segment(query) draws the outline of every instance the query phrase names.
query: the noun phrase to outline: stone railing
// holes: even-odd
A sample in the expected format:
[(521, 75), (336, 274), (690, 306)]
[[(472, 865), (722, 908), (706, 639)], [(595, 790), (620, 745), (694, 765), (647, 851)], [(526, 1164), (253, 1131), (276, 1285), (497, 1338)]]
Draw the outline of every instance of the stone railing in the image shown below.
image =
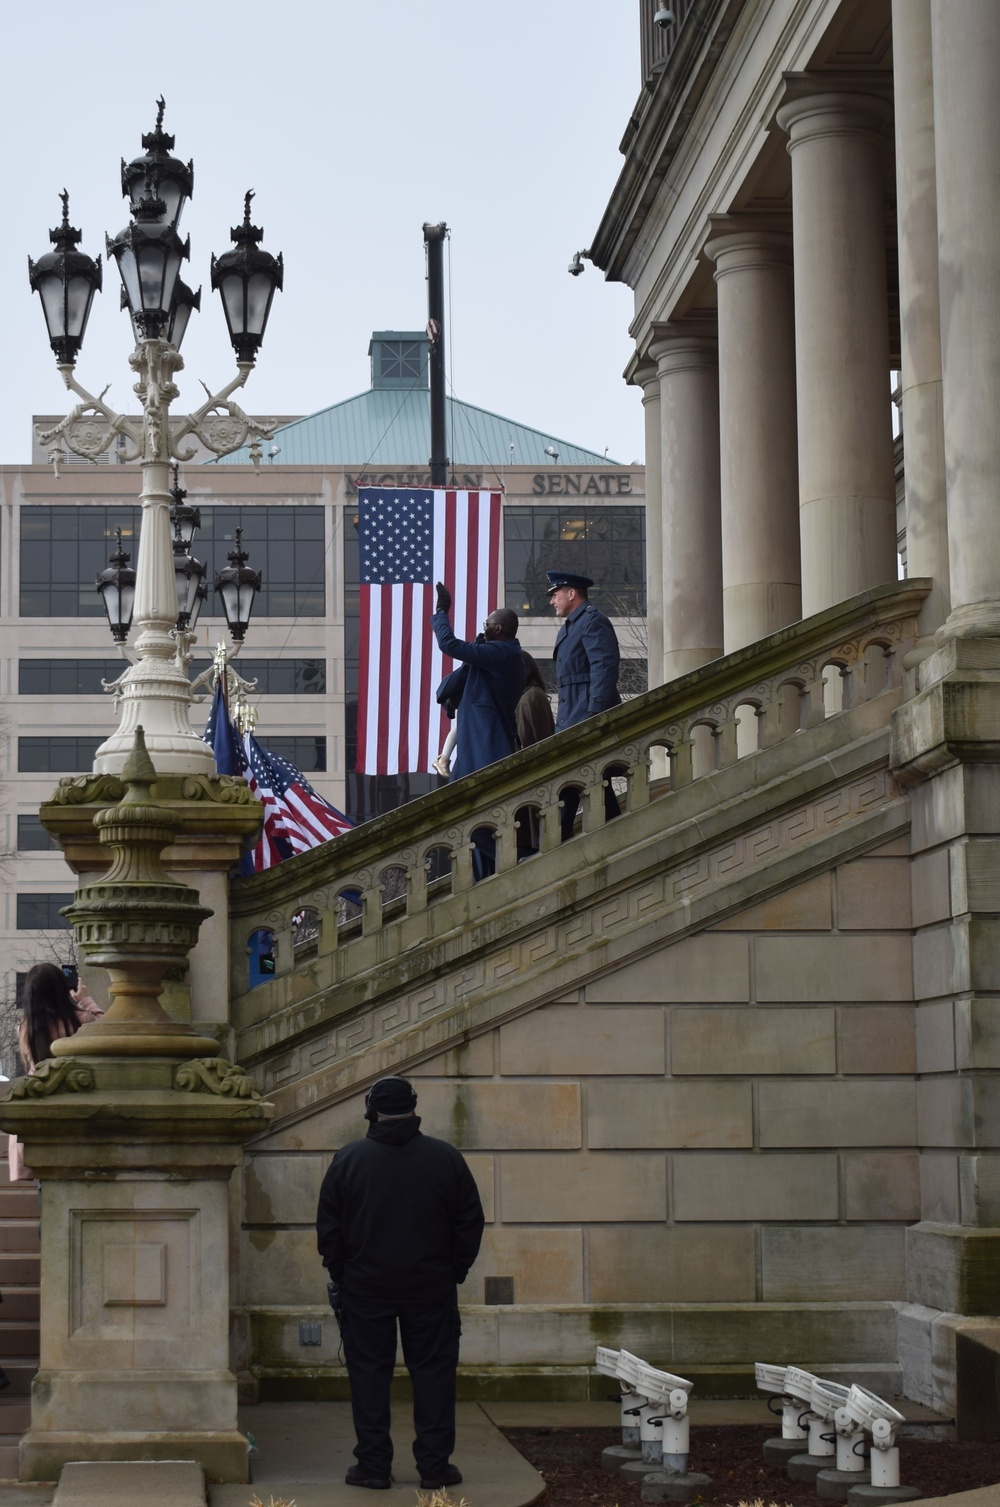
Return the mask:
[[(610, 821), (745, 757), (901, 687), (905, 655), (917, 639), (916, 618), (930, 583), (915, 579), (868, 592), (604, 713), (265, 872), (233, 883), (230, 901), (234, 995), (261, 981), (266, 995), (283, 976), (308, 966), (317, 958), (364, 943), (370, 959), (372, 940), (385, 960), (414, 946), (413, 922), (443, 901), (469, 899), (464, 914), (483, 922), (492, 872), (503, 874), (563, 845), (583, 839), (580, 861), (586, 861), (586, 835)], [(261, 941), (274, 956), (274, 972), (265, 980), (248, 975), (247, 959), (263, 950)], [(405, 941), (387, 935), (404, 918), (412, 928)], [(347, 955), (336, 971), (342, 980), (353, 975)], [(266, 1003), (262, 998), (248, 1014), (259, 1020)], [(571, 823), (566, 814), (567, 797), (577, 813)]]

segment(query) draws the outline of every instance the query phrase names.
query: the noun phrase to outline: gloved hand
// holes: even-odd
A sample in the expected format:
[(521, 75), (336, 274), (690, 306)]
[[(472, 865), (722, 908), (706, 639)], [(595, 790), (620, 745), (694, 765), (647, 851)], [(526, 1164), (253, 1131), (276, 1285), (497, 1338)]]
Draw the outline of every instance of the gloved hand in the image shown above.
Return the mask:
[(342, 1303), (339, 1285), (330, 1279), (327, 1284), (328, 1299), (332, 1310), (339, 1325), (342, 1309)]
[(452, 604), (452, 596), (448, 588), (439, 581), (436, 585), (436, 610), (446, 612), (450, 611)]

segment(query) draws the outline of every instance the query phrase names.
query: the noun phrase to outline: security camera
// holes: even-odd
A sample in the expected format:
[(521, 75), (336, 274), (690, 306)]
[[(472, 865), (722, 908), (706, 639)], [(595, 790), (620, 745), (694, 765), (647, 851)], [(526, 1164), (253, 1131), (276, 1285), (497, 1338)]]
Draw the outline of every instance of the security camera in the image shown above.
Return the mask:
[(583, 273), (585, 269), (584, 264), (584, 258), (588, 257), (589, 253), (585, 250), (581, 250), (574, 253), (567, 270), (572, 276), (577, 277)]
[(657, 9), (653, 17), (654, 23), (661, 30), (665, 29), (673, 23), (675, 19), (674, 12), (661, 4)]

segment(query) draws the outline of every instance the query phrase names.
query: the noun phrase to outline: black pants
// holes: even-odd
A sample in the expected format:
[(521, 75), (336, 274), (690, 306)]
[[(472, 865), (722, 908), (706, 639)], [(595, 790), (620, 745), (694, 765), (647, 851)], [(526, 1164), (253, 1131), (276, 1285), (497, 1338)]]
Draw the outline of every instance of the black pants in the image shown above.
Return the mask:
[(449, 1461), (455, 1445), (455, 1390), (461, 1328), (456, 1293), (426, 1302), (392, 1302), (344, 1293), (341, 1326), (357, 1443), (353, 1454), (368, 1475), (388, 1477), (392, 1462), (390, 1389), (397, 1348), (396, 1329), (398, 1319), (404, 1361), (412, 1379), (415, 1432), (413, 1451), (420, 1478), (434, 1479)]

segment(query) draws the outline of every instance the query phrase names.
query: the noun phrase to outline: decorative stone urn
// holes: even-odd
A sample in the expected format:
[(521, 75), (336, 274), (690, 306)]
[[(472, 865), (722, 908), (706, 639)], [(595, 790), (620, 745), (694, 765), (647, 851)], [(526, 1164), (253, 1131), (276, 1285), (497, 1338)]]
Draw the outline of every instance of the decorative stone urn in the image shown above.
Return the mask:
[(76, 929), (81, 956), (111, 974), (111, 1005), (104, 1017), (54, 1045), (55, 1055), (13, 1086), (0, 1105), (0, 1129), (18, 1134), (41, 1188), (42, 1215), (40, 1368), (32, 1386), (31, 1425), (20, 1446), (20, 1475), (23, 1480), (52, 1480), (68, 1460), (196, 1459), (211, 1480), (247, 1481), (249, 1445), (236, 1426), (237, 1384), (229, 1365), (229, 1178), (241, 1161), (243, 1142), (264, 1129), (272, 1111), (249, 1076), (218, 1057), (217, 1041), (169, 1017), (159, 1003), (165, 972), (183, 965), (208, 911), (193, 888), (170, 879), (159, 858), (179, 825), (171, 811), (150, 797), (156, 775), (139, 730), (122, 774), (124, 797), (95, 817), (100, 842), (111, 850), (111, 866), (100, 879), (83, 885), (66, 913)]

